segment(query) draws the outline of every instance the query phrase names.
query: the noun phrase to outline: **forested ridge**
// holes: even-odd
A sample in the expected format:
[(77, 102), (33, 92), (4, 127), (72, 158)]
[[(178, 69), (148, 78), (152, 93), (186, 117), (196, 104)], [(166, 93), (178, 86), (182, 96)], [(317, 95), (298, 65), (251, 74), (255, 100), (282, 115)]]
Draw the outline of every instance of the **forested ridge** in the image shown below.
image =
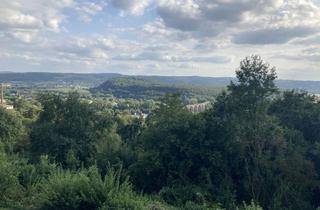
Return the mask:
[(167, 93), (176, 93), (181, 95), (182, 97), (190, 99), (191, 98), (196, 98), (202, 100), (208, 100), (214, 97), (224, 89), (221, 87), (207, 87), (191, 85), (181, 84), (169, 84), (150, 79), (146, 79), (139, 77), (128, 76), (128, 77), (122, 76), (124, 77), (113, 78), (108, 80), (97, 87), (89, 89), (94, 94), (100, 94), (100, 93), (113, 95), (117, 98), (122, 98), (145, 99), (157, 99), (163, 95)]
[(320, 205), (320, 134), (320, 104), (317, 97), (306, 92), (292, 90), (283, 92), (275, 86), (276, 70), (257, 56), (251, 56), (243, 60), (236, 72), (236, 81), (231, 81), (226, 90), (217, 96), (211, 108), (203, 113), (195, 114), (188, 111), (179, 94), (168, 94), (162, 97), (160, 102), (147, 118), (126, 117), (96, 101), (91, 102), (81, 99), (78, 93), (72, 92), (66, 96), (47, 93), (38, 96), (37, 103), (42, 104), (37, 108), (18, 98), (14, 101), (15, 111), (0, 109), (0, 209), (33, 209), (88, 210), (135, 209), (164, 210), (169, 209), (210, 210), (316, 210)]
[[(136, 76), (124, 75), (116, 73), (60, 73), (38, 72), (0, 72), (0, 82), (11, 82), (24, 88), (29, 87), (41, 87), (42, 89), (46, 89), (54, 87), (81, 87), (85, 89), (98, 87), (107, 81), (111, 81), (111, 82), (119, 80), (143, 80), (150, 83), (160, 83), (164, 86), (173, 86), (173, 85), (187, 88), (196, 87), (199, 89), (221, 89), (226, 87), (230, 82), (237, 80), (233, 77), (213, 77), (191, 76), (143, 76), (145, 75)], [(285, 80), (277, 79), (275, 82), (278, 87), (282, 90), (296, 89), (305, 90), (311, 93), (320, 93), (320, 81)]]

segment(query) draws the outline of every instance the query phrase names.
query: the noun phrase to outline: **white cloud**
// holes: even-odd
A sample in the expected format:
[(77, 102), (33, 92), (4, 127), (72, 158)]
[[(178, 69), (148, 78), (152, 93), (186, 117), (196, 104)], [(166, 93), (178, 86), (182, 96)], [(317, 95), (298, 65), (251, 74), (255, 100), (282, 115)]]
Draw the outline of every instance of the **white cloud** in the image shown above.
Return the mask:
[[(159, 0), (158, 7), (158, 12), (164, 23), (168, 27), (183, 31), (190, 34), (194, 37), (213, 37), (224, 34), (233, 34), (237, 35), (240, 31), (244, 35), (253, 36), (252, 39), (256, 38), (253, 33), (273, 32), (292, 38), (310, 35), (312, 31), (309, 29), (318, 27), (320, 24), (320, 6), (315, 4), (310, 0), (292, 0), (288, 1), (280, 0)], [(285, 37), (283, 41), (277, 40), (273, 40), (268, 36), (258, 38), (261, 39), (266, 38), (258, 42), (265, 44), (270, 44), (289, 41)], [(296, 37), (292, 28), (301, 29), (308, 29), (308, 33), (298, 32)], [(248, 40), (247, 43), (255, 42)], [(317, 30), (313, 30), (314, 34)], [(239, 38), (234, 39), (239, 41)], [(287, 31), (283, 29), (288, 29)]]
[(301, 37), (305, 37), (309, 35), (314, 34), (320, 30), (320, 28), (306, 27), (288, 27), (286, 28), (283, 27), (279, 28), (270, 28), (251, 31), (247, 31), (236, 34), (233, 40), (234, 43), (239, 44), (259, 44), (257, 45), (264, 44), (281, 44), (286, 43), (292, 39), (294, 38)]
[(318, 48), (307, 48), (299, 52), (293, 53), (285, 53), (275, 56), (274, 57), (274, 58), (279, 59), (286, 59), (296, 61), (308, 61), (316, 63), (320, 63), (320, 49)]
[(35, 36), (35, 33), (31, 31), (32, 32), (25, 32), (27, 31), (21, 32), (18, 31), (10, 33), (11, 36), (16, 39), (20, 40), (21, 42), (30, 43), (32, 42)]
[(178, 29), (184, 31), (192, 31), (200, 29), (201, 21), (200, 17), (201, 15), (200, 5), (196, 4), (195, 1), (191, 0), (160, 0), (159, 3), (158, 8), (158, 12), (160, 16), (163, 20), (167, 26)]
[(123, 61), (129, 60), (134, 61), (147, 61), (168, 62), (193, 62), (212, 63), (230, 63), (233, 59), (227, 56), (214, 55), (208, 56), (204, 56), (182, 55), (174, 55), (167, 52), (151, 51), (143, 51), (143, 52), (136, 54), (124, 54), (117, 56), (116, 56), (112, 59)]
[(305, 38), (299, 39), (293, 42), (294, 44), (307, 45), (320, 45), (320, 34), (319, 34)]
[(17, 39), (26, 43), (30, 43), (38, 33), (43, 32), (58, 32), (61, 30), (60, 26), (65, 17), (62, 11), (65, 7), (69, 7), (72, 6), (73, 2), (72, 0), (49, 0), (45, 1), (39, 0), (30, 0), (26, 3), (25, 1), (21, 0), (12, 1), (10, 0), (2, 0), (0, 8), (0, 34), (9, 36)]
[(77, 5), (75, 9), (77, 10), (79, 14), (79, 18), (85, 22), (91, 22), (92, 20), (92, 16), (96, 15), (97, 14), (103, 10), (106, 5), (106, 3), (104, 2), (100, 2), (98, 3), (86, 1), (86, 2), (77, 3)]
[(147, 74), (173, 74), (177, 75), (192, 74), (215, 76), (232, 76), (240, 59), (251, 54), (258, 54), (267, 59), (273, 64), (279, 67), (279, 75), (285, 77), (290, 68), (303, 69), (313, 69), (313, 73), (320, 79), (320, 73), (316, 74), (319, 64), (320, 35), (320, 2), (313, 0), (45, 0), (14, 0), (2, 0), (0, 6), (0, 69), (54, 71), (120, 71), (124, 73)]
[(114, 7), (120, 10), (122, 15), (130, 15), (139, 16), (144, 14), (144, 11), (150, 3), (150, 0), (110, 0), (110, 1), (113, 6)]

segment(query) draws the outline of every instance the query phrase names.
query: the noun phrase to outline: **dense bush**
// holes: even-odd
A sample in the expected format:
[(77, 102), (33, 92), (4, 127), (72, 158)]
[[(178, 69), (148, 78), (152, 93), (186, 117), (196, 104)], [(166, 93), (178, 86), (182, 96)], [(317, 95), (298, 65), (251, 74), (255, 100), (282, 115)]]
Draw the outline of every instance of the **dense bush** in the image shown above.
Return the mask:
[[(260, 57), (255, 56), (244, 59), (236, 73), (238, 81), (230, 84), (225, 91), (217, 97), (211, 109), (201, 114), (194, 114), (187, 111), (181, 97), (175, 94), (170, 94), (163, 97), (153, 112), (145, 119), (131, 118), (130, 114), (112, 110), (108, 107), (83, 100), (78, 94), (72, 93), (66, 97), (59, 95), (42, 95), (39, 99), (42, 106), (40, 113), (26, 114), (20, 115), (13, 111), (0, 110), (0, 208), (35, 210), (66, 209), (107, 210), (111, 209), (186, 210), (313, 210), (320, 206), (320, 138), (319, 134), (320, 122), (320, 104), (316, 97), (309, 94), (293, 91), (280, 93), (274, 84), (276, 76), (275, 70), (262, 61)], [(28, 110), (19, 110), (25, 114)]]
[(104, 139), (112, 125), (109, 113), (99, 112), (87, 103), (80, 100), (79, 95), (75, 93), (71, 93), (65, 100), (59, 96), (53, 95), (42, 95), (39, 100), (42, 102), (43, 110), (40, 114), (39, 118), (35, 123), (31, 132), (31, 151), (35, 160), (42, 155), (47, 154), (49, 155), (50, 159), (62, 164), (65, 168), (78, 168), (82, 165), (89, 166), (95, 163), (94, 157), (96, 153), (96, 144)]
[[(11, 206), (15, 206), (18, 201), (22, 198), (22, 187), (19, 183), (19, 181), (18, 177), (19, 173), (18, 168), (14, 166), (12, 162), (8, 160), (8, 157), (3, 153), (5, 152), (1, 151), (0, 152), (0, 207)], [(0, 148), (0, 150), (2, 150), (2, 148)]]
[(79, 210), (84, 209), (84, 210), (107, 209), (144, 209), (148, 202), (148, 199), (138, 195), (133, 192), (130, 184), (127, 179), (121, 181), (121, 176), (120, 171), (109, 170), (107, 174), (103, 180), (96, 167), (90, 167), (92, 168), (82, 170), (77, 172), (67, 171), (59, 171), (49, 176), (48, 180), (44, 180), (41, 189), (39, 196), (40, 197), (38, 205), (39, 209), (48, 210), (52, 209), (71, 210)]
[(0, 142), (4, 147), (7, 152), (11, 152), (14, 150), (14, 146), (24, 138), (26, 137), (26, 131), (24, 126), (22, 120), (21, 116), (18, 113), (7, 111), (0, 106)]

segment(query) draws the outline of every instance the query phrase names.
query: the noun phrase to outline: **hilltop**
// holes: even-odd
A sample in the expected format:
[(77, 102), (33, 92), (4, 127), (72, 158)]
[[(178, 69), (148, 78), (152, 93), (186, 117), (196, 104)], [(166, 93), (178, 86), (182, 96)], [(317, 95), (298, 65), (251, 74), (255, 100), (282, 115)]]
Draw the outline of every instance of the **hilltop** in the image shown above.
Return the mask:
[(114, 96), (118, 98), (131, 98), (138, 99), (149, 98), (156, 99), (167, 93), (177, 93), (182, 95), (187, 98), (195, 97), (201, 100), (206, 100), (215, 96), (219, 92), (221, 91), (221, 88), (215, 88), (203, 87), (192, 85), (185, 84), (181, 83), (175, 84), (167, 82), (167, 83), (160, 80), (156, 80), (151, 77), (121, 76), (123, 77), (112, 78), (106, 81), (100, 85), (96, 87), (91, 89), (91, 93), (98, 93), (109, 94)]
[[(108, 80), (122, 77), (127, 78), (131, 77), (159, 83), (169, 85), (191, 85), (195, 87), (204, 87), (215, 88), (219, 87), (222, 88), (229, 84), (229, 82), (235, 78), (229, 77), (211, 77), (189, 76), (132, 76), (115, 73), (90, 73), (86, 74), (76, 73), (60, 73), (38, 72), (15, 73), (13, 72), (0, 72), (0, 82), (9, 82), (24, 85), (28, 85), (55, 86), (59, 85), (66, 86), (81, 86), (91, 88), (97, 87)], [(296, 89), (305, 90), (311, 93), (320, 93), (320, 81), (312, 81), (290, 80), (276, 80), (275, 83), (281, 89)]]

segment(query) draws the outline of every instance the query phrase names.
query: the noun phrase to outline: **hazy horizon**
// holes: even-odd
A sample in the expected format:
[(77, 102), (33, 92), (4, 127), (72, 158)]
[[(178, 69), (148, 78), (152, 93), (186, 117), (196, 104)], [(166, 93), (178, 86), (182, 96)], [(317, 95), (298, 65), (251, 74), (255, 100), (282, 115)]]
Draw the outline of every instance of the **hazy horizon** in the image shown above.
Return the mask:
[(19, 72), (86, 73), (118, 73), (128, 75), (187, 76), (222, 77), (234, 77), (234, 71), (239, 65), (240, 60), (249, 55), (258, 54), (266, 61), (276, 68), (279, 79), (309, 80), (315, 81), (320, 79), (320, 0), (46, 0), (28, 0), (27, 4), (22, 0), (3, 0), (0, 4), (0, 71)]

